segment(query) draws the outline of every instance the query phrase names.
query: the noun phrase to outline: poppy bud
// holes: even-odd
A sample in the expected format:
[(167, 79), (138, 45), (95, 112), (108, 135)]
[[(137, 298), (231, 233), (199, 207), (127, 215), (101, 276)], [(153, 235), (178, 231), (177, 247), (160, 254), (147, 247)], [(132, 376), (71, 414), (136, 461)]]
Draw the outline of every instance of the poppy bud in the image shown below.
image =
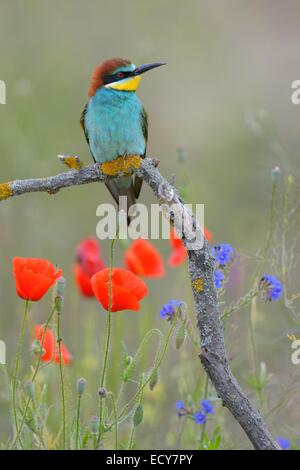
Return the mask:
[(62, 277), (61, 277), (56, 281), (55, 288), (55, 305), (58, 313), (61, 313), (63, 305), (63, 298), (64, 292), (66, 285), (66, 280)]
[(56, 282), (55, 287), (55, 293), (56, 297), (59, 296), (63, 296), (65, 289), (66, 285), (66, 281), (64, 277), (61, 276)]
[(133, 357), (129, 355), (127, 356), (126, 356), (125, 360), (126, 366), (132, 365), (131, 364), (133, 361)]
[(154, 389), (158, 382), (158, 369), (156, 368), (154, 368), (151, 373), (149, 384), (149, 389), (152, 391)]
[(84, 392), (86, 384), (86, 380), (83, 378), (81, 378), (77, 380), (77, 392), (80, 397)]
[(134, 411), (133, 422), (134, 427), (136, 427), (142, 422), (143, 418), (143, 405), (140, 403), (139, 403), (136, 408), (135, 413)]
[(107, 390), (103, 387), (102, 387), (98, 389), (98, 395), (102, 398), (106, 398), (107, 396)]
[(273, 184), (277, 184), (279, 182), (281, 175), (281, 170), (279, 166), (277, 166), (273, 168), (271, 175), (271, 179)]

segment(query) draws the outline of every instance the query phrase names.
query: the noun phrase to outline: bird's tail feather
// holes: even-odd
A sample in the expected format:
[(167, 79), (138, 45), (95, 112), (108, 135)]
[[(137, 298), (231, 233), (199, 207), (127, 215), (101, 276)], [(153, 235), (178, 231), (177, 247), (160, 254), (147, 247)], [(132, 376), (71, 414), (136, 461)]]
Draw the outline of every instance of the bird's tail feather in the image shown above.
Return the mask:
[[(112, 179), (107, 181), (105, 184), (118, 205), (118, 210), (123, 209), (119, 205), (119, 196), (127, 196), (127, 215), (130, 207), (136, 203), (136, 196), (137, 192), (135, 188), (135, 182), (133, 177), (124, 177), (117, 180)], [(127, 216), (127, 222), (129, 226), (132, 217)]]

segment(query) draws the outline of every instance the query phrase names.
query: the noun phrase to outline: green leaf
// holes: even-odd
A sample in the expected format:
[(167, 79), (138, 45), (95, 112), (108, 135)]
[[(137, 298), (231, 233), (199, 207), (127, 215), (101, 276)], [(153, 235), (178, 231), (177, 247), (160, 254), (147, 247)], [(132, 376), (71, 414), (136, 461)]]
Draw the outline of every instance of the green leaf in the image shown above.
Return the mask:
[(84, 449), (86, 447), (88, 440), (90, 436), (90, 431), (87, 429), (82, 439), (82, 443), (81, 448)]

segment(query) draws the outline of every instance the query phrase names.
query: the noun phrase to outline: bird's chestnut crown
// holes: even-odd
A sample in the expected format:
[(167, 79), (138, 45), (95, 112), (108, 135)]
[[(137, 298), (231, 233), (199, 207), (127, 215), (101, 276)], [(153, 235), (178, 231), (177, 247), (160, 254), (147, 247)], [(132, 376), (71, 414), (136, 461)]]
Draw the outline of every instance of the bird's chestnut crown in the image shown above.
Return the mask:
[(93, 96), (99, 88), (103, 87), (110, 88), (120, 91), (136, 91), (141, 78), (140, 75), (147, 71), (162, 65), (166, 65), (163, 63), (154, 63), (146, 64), (136, 67), (131, 61), (118, 58), (114, 58), (106, 61), (99, 65), (93, 72), (89, 92), (89, 97)]

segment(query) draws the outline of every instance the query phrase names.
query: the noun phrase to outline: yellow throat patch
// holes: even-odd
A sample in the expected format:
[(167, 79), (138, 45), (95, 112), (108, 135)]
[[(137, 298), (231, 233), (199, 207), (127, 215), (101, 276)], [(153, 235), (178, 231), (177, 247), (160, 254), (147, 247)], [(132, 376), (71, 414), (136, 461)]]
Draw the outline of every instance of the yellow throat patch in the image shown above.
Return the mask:
[(136, 91), (138, 87), (139, 83), (141, 79), (141, 76), (134, 76), (136, 77), (131, 77), (127, 79), (117, 82), (110, 83), (104, 86), (107, 88), (112, 88), (116, 90), (123, 91)]

